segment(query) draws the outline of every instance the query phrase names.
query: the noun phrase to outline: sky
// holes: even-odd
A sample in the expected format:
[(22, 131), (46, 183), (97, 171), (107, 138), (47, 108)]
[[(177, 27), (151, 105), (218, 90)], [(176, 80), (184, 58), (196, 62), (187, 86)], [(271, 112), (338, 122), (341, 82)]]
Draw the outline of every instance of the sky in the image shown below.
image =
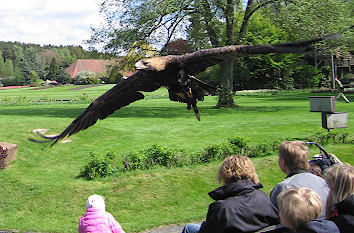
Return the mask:
[(33, 43), (43, 45), (80, 45), (85, 48), (89, 47), (82, 42), (90, 38), (90, 30), (91, 26), (97, 27), (103, 21), (99, 14), (98, 4), (97, 0), (0, 0), (0, 41), (16, 41), (24, 43)]

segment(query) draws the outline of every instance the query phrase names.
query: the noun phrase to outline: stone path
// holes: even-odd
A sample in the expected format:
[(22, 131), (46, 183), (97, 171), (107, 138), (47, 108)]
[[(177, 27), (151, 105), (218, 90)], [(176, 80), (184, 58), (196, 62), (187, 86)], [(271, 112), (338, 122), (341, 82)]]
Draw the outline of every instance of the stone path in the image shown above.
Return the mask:
[[(145, 230), (138, 233), (181, 233), (183, 228), (185, 224), (172, 224), (170, 225), (162, 226), (155, 228), (147, 230)], [(13, 231), (1, 231), (0, 229), (0, 233), (16, 233)], [(27, 233), (36, 233), (34, 232), (24, 232)], [(198, 224), (200, 224), (199, 222)], [(38, 231), (37, 233), (39, 233)]]
[(161, 226), (153, 229), (147, 230), (140, 232), (141, 233), (181, 233), (184, 225), (181, 225), (174, 224), (166, 226)]
[[(181, 233), (183, 228), (183, 226), (178, 225), (174, 224), (173, 225), (165, 226), (158, 227), (153, 229), (147, 230), (140, 232), (141, 233)], [(17, 232), (11, 231), (0, 231), (0, 233), (15, 233)], [(34, 232), (23, 232), (26, 233), (36, 233)], [(38, 231), (37, 233), (39, 233)]]

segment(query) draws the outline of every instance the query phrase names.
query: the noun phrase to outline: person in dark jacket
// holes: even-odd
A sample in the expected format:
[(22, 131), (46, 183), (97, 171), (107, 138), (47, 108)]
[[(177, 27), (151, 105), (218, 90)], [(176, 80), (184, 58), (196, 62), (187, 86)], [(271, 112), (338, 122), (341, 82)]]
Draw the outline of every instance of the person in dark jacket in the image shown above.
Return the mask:
[(325, 174), (325, 178), (330, 188), (330, 192), (327, 200), (326, 213), (326, 217), (330, 220), (334, 221), (342, 233), (349, 233), (354, 232), (354, 166), (347, 164), (342, 164), (331, 167), (327, 169)]
[(211, 203), (205, 220), (201, 225), (193, 224), (189, 224), (185, 226), (182, 233), (222, 233), (255, 232), (271, 225), (275, 225), (279, 223), (279, 219), (276, 208), (272, 204), (267, 194), (260, 190), (262, 186), (259, 182), (253, 163), (248, 157), (242, 156), (232, 156), (225, 159), (219, 169), (218, 179), (224, 185), (209, 193), (209, 196), (216, 201)]
[(333, 221), (329, 221), (324, 219), (315, 219), (299, 226), (296, 232), (297, 233), (339, 233), (339, 230), (335, 223)]
[(300, 233), (340, 233), (338, 228), (334, 222), (320, 218), (319, 217), (321, 213), (322, 209), (322, 204), (320, 196), (313, 190), (309, 188), (291, 188), (283, 191), (277, 196), (279, 209), (279, 214), (282, 224), (293, 232)]

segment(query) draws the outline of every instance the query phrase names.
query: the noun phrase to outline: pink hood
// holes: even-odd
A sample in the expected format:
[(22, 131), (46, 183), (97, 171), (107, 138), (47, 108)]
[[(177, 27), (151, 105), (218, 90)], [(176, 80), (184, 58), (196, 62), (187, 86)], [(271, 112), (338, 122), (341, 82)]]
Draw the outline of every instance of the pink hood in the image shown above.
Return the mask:
[(85, 214), (85, 215), (80, 218), (78, 230), (79, 233), (125, 233), (120, 225), (111, 214), (107, 212), (100, 209), (94, 208), (89, 208)]

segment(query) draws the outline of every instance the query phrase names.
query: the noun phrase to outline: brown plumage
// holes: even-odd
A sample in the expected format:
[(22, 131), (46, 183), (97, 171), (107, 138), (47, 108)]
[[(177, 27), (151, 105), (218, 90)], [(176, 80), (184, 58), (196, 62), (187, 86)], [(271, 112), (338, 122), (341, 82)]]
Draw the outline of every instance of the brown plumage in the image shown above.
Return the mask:
[(140, 91), (149, 92), (154, 91), (163, 86), (168, 89), (170, 100), (186, 103), (188, 111), (192, 107), (198, 120), (200, 119), (196, 101), (203, 101), (204, 96), (215, 93), (216, 88), (205, 83), (195, 78), (194, 76), (210, 67), (228, 59), (233, 59), (240, 56), (246, 56), (252, 54), (287, 53), (303, 53), (312, 49), (312, 44), (321, 40), (334, 37), (333, 35), (306, 41), (287, 43), (264, 45), (236, 45), (218, 48), (203, 50), (183, 55), (173, 55), (142, 59), (135, 64), (137, 72), (129, 77), (121, 81), (115, 86), (92, 102), (62, 133), (56, 136), (47, 136), (37, 133), (46, 141), (40, 141), (33, 139), (29, 140), (36, 142), (48, 142), (53, 141), (52, 146), (59, 140), (76, 133), (93, 125), (99, 119), (104, 119), (119, 109), (128, 105), (131, 103), (144, 98), (144, 95)]

